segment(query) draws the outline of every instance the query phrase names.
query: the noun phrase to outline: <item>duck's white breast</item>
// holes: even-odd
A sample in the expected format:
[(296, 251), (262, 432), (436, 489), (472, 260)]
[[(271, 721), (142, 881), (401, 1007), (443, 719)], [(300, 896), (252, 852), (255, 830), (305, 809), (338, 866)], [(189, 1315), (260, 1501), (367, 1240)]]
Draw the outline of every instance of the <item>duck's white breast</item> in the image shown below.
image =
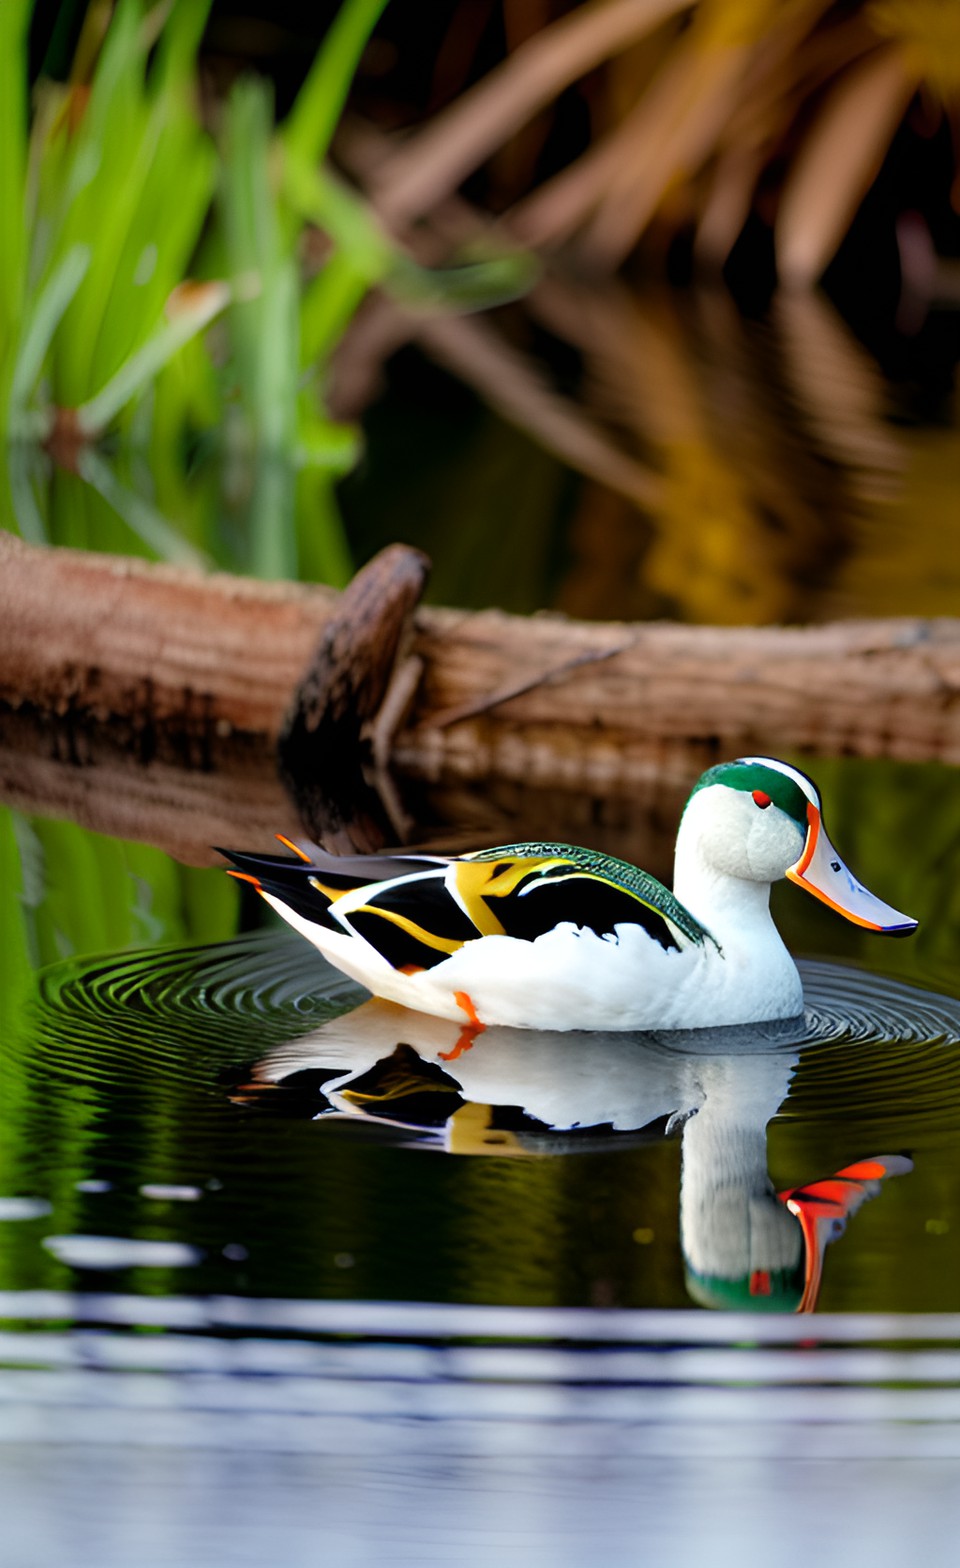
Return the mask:
[(555, 1029), (663, 1029), (699, 1027), (795, 1015), (803, 1004), (792, 962), (788, 974), (758, 974), (736, 960), (729, 964), (712, 943), (665, 950), (638, 927), (621, 924), (613, 935), (602, 937), (571, 924), (560, 926), (530, 942), (492, 936), (469, 944), (428, 972), (412, 977), (415, 991), (424, 998), (418, 1005), (427, 1006), (426, 996), (466, 992), (484, 1023)]

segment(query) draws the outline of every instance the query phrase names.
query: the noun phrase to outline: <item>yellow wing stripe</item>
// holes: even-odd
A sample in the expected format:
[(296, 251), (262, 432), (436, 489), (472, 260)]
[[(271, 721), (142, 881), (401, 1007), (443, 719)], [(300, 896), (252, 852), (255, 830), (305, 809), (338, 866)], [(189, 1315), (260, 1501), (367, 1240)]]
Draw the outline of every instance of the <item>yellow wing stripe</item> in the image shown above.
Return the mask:
[(440, 937), (400, 913), (368, 904), (355, 907), (350, 913), (371, 913), (399, 927), (428, 947), (449, 954), (456, 952), (464, 945), (464, 941)]
[(531, 872), (568, 863), (558, 858), (526, 858), (512, 859), (505, 857), (504, 861), (484, 862), (465, 860), (452, 863), (456, 889), (462, 908), (482, 935), (506, 935), (504, 927), (487, 902), (488, 898), (509, 895)]
[[(354, 895), (359, 889), (355, 888), (336, 888), (327, 886), (316, 877), (309, 877), (309, 884), (332, 902)], [(372, 884), (364, 884), (362, 891), (368, 892)]]

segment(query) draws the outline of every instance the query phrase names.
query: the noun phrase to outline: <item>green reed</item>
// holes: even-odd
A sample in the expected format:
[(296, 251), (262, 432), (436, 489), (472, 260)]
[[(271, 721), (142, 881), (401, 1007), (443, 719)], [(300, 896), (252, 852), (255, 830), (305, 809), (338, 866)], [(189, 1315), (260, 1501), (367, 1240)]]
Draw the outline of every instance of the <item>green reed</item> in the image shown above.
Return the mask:
[[(89, 0), (68, 82), (41, 81), (27, 103), (27, 49), (32, 0), (5, 0), (0, 7), (0, 418), (9, 440), (0, 456), (14, 526), (27, 537), (285, 576), (344, 581), (351, 568), (332, 486), (355, 463), (359, 433), (329, 418), (326, 397), (330, 361), (366, 292), (375, 285), (415, 303), (468, 309), (524, 291), (532, 278), (527, 258), (492, 254), (433, 274), (421, 268), (388, 236), (363, 198), (333, 176), (324, 163), (358, 60), (386, 0), (344, 0), (285, 121), (276, 126), (270, 84), (255, 76), (242, 77), (212, 114), (214, 136), (200, 117), (197, 60), (211, 1)], [(35, 444), (51, 449), (77, 481), (57, 484)], [(223, 460), (222, 490), (207, 477), (213, 455)], [(104, 512), (115, 518), (106, 531), (80, 520)], [(110, 463), (97, 448), (105, 438), (113, 454)]]

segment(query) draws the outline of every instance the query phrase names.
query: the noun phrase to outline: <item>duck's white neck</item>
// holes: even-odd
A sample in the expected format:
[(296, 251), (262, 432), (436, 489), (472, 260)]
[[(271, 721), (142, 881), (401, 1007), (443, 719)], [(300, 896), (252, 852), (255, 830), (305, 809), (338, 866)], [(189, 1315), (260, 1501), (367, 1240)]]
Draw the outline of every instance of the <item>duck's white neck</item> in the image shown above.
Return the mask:
[(802, 846), (799, 830), (783, 812), (768, 818), (752, 799), (733, 790), (713, 785), (693, 794), (683, 815), (677, 840), (674, 889), (677, 898), (708, 930), (719, 946), (719, 956), (709, 943), (704, 950), (711, 988), (703, 993), (703, 1007), (730, 1022), (748, 1022), (797, 1016), (802, 1010), (802, 989), (798, 972), (775, 927), (769, 907), (771, 885), (798, 856)]
[(770, 883), (732, 876), (707, 864), (700, 854), (698, 843), (678, 840), (675, 864), (674, 887), (675, 896), (710, 932), (723, 948), (763, 939), (780, 941), (770, 913)]

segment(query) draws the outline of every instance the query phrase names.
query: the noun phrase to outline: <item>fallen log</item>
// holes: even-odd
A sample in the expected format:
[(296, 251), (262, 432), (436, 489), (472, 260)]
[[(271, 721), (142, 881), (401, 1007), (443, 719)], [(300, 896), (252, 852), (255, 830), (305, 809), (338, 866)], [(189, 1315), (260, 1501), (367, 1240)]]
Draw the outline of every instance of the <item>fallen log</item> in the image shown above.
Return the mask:
[[(581, 802), (651, 800), (658, 790), (679, 796), (700, 767), (716, 758), (760, 751), (960, 763), (960, 620), (859, 620), (804, 628), (604, 624), (413, 606), (416, 553), (395, 547), (364, 571), (368, 603), (371, 583), (402, 578), (408, 585), (393, 604), (375, 705), (364, 710), (367, 776), (388, 764), (402, 791), (427, 786), (437, 821), (451, 818), (437, 802), (472, 789), (484, 797), (540, 790)], [(349, 677), (351, 604), (327, 588), (191, 574), (183, 570), (67, 549), (42, 549), (0, 534), (0, 795), (23, 805), (25, 769), (70, 812), (68, 779), (82, 780), (88, 815), (97, 792), (165, 775), (173, 823), (173, 777), (206, 777), (212, 796), (202, 832), (214, 826), (231, 791), (259, 790), (264, 818), (277, 809), (271, 826), (288, 832), (294, 812), (275, 779), (278, 738), (297, 731), (295, 694), (310, 692), (313, 728), (321, 737), (309, 768), (344, 770), (340, 736), (323, 727), (323, 690), (339, 690), (341, 719), (367, 686)], [(375, 616), (357, 641), (373, 667), (379, 645)], [(408, 672), (404, 702), (391, 705), (387, 679)], [(207, 859), (201, 843), (177, 843), (185, 858)], [(317, 699), (318, 648), (328, 660)]]

